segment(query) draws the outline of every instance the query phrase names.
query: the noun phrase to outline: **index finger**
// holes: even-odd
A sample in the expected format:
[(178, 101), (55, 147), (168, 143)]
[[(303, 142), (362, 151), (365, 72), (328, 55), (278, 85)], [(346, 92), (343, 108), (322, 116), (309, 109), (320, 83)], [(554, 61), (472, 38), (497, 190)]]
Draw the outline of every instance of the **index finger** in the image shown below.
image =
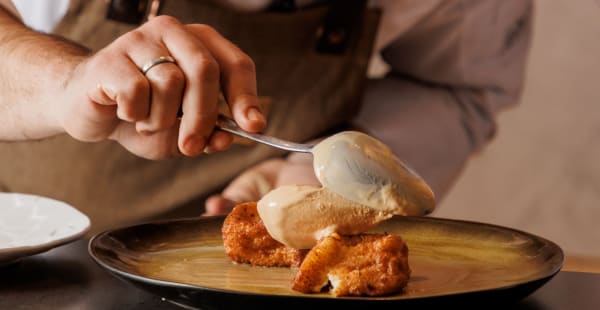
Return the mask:
[(256, 132), (262, 130), (266, 125), (266, 120), (263, 113), (263, 109), (257, 97), (257, 86), (255, 65), (251, 58), (239, 49), (239, 48), (219, 34), (216, 30), (209, 26), (200, 24), (185, 25), (196, 38), (198, 38), (211, 53), (218, 63), (221, 70), (221, 86), (227, 102), (231, 110), (233, 118), (240, 127), (249, 132)]

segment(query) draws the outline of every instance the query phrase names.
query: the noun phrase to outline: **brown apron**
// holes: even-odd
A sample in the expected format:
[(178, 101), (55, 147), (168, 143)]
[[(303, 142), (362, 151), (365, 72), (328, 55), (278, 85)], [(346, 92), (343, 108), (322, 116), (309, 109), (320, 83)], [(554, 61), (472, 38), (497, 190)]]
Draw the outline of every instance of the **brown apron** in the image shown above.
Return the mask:
[[(234, 145), (230, 150), (216, 154), (160, 161), (150, 161), (133, 156), (113, 141), (97, 143), (81, 143), (64, 134), (40, 141), (9, 143), (0, 143), (0, 160), (4, 163), (0, 176), (0, 191), (35, 193), (66, 201), (87, 214), (92, 219), (92, 233), (113, 227), (164, 216), (183, 206), (193, 206), (196, 215), (203, 211), (203, 198), (219, 190), (242, 170), (266, 158), (283, 155), (270, 147)], [(326, 7), (317, 7), (289, 13), (272, 12), (242, 13), (221, 8), (208, 1), (163, 1), (160, 13), (174, 16), (186, 23), (202, 23), (211, 25), (250, 55), (256, 63), (259, 95), (270, 96), (272, 103), (269, 113), (267, 133), (294, 141), (303, 141), (313, 138), (350, 118), (356, 111), (361, 98), (367, 65), (371, 52), (379, 17), (378, 10), (365, 9), (351, 38), (341, 55), (316, 52), (316, 34), (331, 10)], [(74, 2), (56, 33), (96, 50), (106, 45), (135, 26), (106, 19), (107, 0), (74, 1)]]

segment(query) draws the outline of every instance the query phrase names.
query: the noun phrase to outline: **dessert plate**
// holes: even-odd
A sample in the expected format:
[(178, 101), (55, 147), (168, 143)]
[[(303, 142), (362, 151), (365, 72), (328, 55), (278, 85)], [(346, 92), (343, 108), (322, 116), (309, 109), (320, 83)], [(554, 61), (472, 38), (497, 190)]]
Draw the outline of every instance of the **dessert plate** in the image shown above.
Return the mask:
[(301, 294), (290, 289), (291, 280), (297, 270), (292, 268), (253, 267), (245, 264), (235, 264), (225, 255), (221, 236), (222, 216), (149, 223), (101, 233), (90, 240), (89, 253), (98, 264), (116, 276), (172, 302), (190, 309), (223, 309), (244, 308), (248, 309), (295, 308), (308, 309), (312, 307), (338, 309), (348, 309), (374, 307), (378, 309), (397, 309), (408, 306), (488, 305), (514, 302), (528, 295), (546, 282), (560, 270), (564, 258), (562, 250), (553, 242), (528, 233), (503, 227), (480, 223), (423, 217), (395, 217), (382, 224), (376, 231), (400, 235), (407, 243), (409, 250), (409, 262), (412, 272), (410, 282), (402, 293), (380, 297), (334, 297), (328, 294)]
[(11, 264), (23, 257), (43, 252), (81, 237), (89, 229), (90, 223), (88, 217), (64, 202), (44, 197), (18, 193), (0, 193), (0, 266)]

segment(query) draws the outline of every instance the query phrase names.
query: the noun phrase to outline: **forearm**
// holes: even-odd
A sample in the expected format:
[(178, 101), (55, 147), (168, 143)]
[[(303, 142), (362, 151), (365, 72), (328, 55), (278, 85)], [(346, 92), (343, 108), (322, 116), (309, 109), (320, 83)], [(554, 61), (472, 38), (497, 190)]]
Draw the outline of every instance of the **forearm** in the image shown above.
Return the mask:
[(52, 36), (39, 33), (29, 29), (6, 9), (0, 5), (0, 57), (1, 61), (0, 72), (0, 140), (9, 141), (32, 139), (37, 139), (61, 133), (63, 130), (55, 114), (58, 105), (57, 94), (60, 94), (73, 69), (88, 53), (86, 49)]

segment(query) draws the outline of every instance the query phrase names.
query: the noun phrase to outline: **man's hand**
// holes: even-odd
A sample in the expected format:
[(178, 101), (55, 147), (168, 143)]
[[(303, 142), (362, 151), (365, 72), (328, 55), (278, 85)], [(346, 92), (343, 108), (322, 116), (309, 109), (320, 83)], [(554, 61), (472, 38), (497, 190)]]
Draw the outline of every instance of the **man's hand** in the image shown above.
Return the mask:
[[(231, 135), (220, 131), (213, 131), (217, 116), (218, 95), (222, 91), (236, 122), (244, 129), (251, 132), (260, 131), (266, 124), (257, 98), (254, 62), (248, 56), (210, 27), (205, 25), (183, 25), (172, 17), (160, 16), (119, 38), (102, 50), (79, 63), (68, 80), (56, 110), (58, 121), (71, 136), (83, 141), (97, 141), (109, 138), (117, 141), (134, 154), (151, 159), (160, 159), (183, 154), (189, 156), (199, 155), (208, 145), (212, 151), (224, 150), (232, 141)], [(172, 56), (177, 63), (164, 63), (154, 66), (144, 75), (139, 69), (149, 61), (160, 56)], [(184, 112), (180, 120), (177, 116), (180, 106)]]
[[(169, 16), (157, 17), (138, 28), (122, 36), (100, 51), (92, 55), (84, 48), (60, 38), (32, 31), (21, 23), (5, 1), (0, 0), (0, 56), (4, 60), (0, 80), (0, 141), (38, 139), (65, 132), (82, 141), (116, 140), (134, 154), (151, 159), (160, 159), (182, 154), (189, 156), (199, 155), (206, 147), (212, 152), (226, 149), (233, 139), (230, 134), (214, 130), (217, 115), (217, 104), (220, 92), (224, 95), (235, 121), (245, 130), (255, 132), (264, 129), (265, 119), (256, 95), (256, 80), (254, 64), (250, 58), (213, 29), (205, 25), (184, 25)], [(162, 63), (153, 67), (144, 75), (140, 68), (152, 60), (162, 56), (171, 56), (177, 63)], [(183, 115), (179, 120), (178, 112), (181, 107)]]
[(267, 160), (252, 167), (247, 170), (229, 184), (220, 195), (215, 195), (208, 198), (205, 205), (205, 215), (214, 215), (228, 213), (239, 202), (257, 201), (264, 195), (271, 190), (282, 185), (310, 185), (321, 186), (313, 171), (312, 155), (301, 153), (293, 153), (286, 159), (279, 158)]

